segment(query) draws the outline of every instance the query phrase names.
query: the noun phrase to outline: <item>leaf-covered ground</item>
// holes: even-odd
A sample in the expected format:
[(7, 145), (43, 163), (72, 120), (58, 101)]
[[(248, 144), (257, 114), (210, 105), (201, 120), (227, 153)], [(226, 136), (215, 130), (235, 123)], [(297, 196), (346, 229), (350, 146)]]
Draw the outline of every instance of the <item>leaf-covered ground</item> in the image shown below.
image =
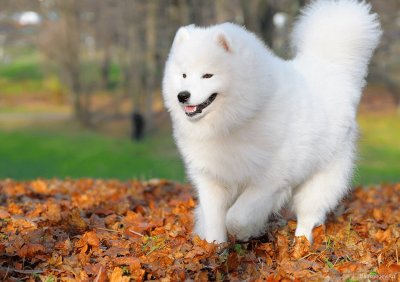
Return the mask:
[(338, 280), (359, 281), (370, 280), (398, 281), (400, 277), (400, 184), (366, 189), (358, 188), (347, 198), (335, 214), (330, 215), (326, 224), (313, 230), (315, 241), (311, 246), (305, 238), (294, 239), (295, 222), (289, 212), (283, 211), (282, 216), (271, 218), (268, 231), (264, 237), (245, 242), (234, 242), (218, 245), (211, 244), (191, 235), (193, 220), (192, 213), (195, 203), (189, 186), (158, 180), (146, 182), (124, 182), (83, 179), (79, 180), (60, 180), (21, 182), (9, 180), (0, 181), (0, 280), (47, 281), (132, 281), (152, 280), (173, 281), (191, 280), (200, 281), (214, 280), (225, 281), (264, 281), (293, 280), (304, 281)]

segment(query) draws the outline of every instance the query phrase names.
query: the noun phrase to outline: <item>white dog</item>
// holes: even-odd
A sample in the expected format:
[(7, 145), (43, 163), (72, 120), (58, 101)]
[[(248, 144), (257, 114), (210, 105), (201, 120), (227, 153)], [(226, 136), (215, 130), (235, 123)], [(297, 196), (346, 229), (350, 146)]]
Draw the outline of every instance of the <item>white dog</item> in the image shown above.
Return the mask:
[(287, 202), (298, 217), (296, 236), (305, 235), (311, 242), (313, 227), (323, 223), (327, 212), (334, 208), (348, 190), (353, 167), (357, 134), (356, 114), (370, 57), (378, 43), (381, 33), (377, 15), (370, 13), (370, 5), (353, 0), (319, 0), (306, 7), (295, 27), (292, 41), (297, 54), (293, 60), (285, 61), (277, 57), (253, 34), (234, 24), (226, 23), (205, 28), (190, 26), (180, 28), (177, 33), (166, 65), (163, 87), (164, 100), (172, 118), (175, 138), (186, 166), (188, 175), (196, 187), (200, 202), (196, 212), (195, 233), (208, 241), (225, 242), (228, 232), (241, 241), (264, 234), (269, 215), (280, 210)]

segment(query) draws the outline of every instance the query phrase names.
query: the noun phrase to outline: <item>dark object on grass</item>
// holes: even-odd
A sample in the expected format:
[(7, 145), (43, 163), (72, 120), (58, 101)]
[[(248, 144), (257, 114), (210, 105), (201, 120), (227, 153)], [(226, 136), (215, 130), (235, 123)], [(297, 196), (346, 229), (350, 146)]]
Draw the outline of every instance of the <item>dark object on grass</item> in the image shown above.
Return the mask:
[(144, 135), (145, 121), (143, 115), (138, 112), (133, 112), (131, 116), (132, 131), (131, 136), (132, 140), (138, 141), (142, 139)]

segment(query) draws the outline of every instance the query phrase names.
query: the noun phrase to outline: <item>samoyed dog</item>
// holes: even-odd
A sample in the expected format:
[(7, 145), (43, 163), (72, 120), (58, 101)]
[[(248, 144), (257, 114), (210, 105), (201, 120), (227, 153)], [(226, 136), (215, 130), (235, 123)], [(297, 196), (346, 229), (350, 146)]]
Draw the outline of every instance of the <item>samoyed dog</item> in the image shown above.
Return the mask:
[(333, 209), (349, 189), (355, 155), (355, 142), (357, 138), (356, 114), (370, 58), (379, 41), (381, 30), (376, 14), (370, 13), (371, 5), (354, 0), (316, 0), (305, 8), (295, 26), (292, 38), (293, 46), (296, 53), (294, 59), (286, 61), (274, 55), (257, 36), (236, 24), (226, 23), (204, 28), (193, 25), (182, 27), (177, 31), (166, 65), (163, 83), (163, 93), (165, 104), (171, 115), (175, 140), (185, 163), (188, 175), (197, 190), (199, 203), (195, 213), (196, 221), (194, 232), (209, 242), (226, 242), (229, 234), (234, 235), (239, 241), (263, 235), (269, 215), (280, 210), (287, 203), (297, 216), (296, 236), (304, 236), (312, 241), (312, 228), (324, 222), (327, 212)]

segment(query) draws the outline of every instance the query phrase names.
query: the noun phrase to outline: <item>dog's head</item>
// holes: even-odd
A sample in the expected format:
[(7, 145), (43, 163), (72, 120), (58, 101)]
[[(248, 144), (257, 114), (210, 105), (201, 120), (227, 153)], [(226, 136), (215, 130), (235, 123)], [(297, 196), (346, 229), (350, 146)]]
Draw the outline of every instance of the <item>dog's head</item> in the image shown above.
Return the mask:
[(258, 111), (261, 100), (256, 97), (258, 91), (254, 91), (257, 81), (252, 74), (254, 70), (257, 52), (248, 47), (248, 39), (261, 43), (254, 35), (233, 24), (227, 23), (206, 28), (196, 27), (192, 25), (180, 28), (177, 32), (167, 61), (163, 83), (163, 93), (166, 106), (171, 113), (174, 123), (182, 123), (196, 126), (197, 130), (204, 125), (218, 132), (227, 131), (238, 125), (244, 123)]

